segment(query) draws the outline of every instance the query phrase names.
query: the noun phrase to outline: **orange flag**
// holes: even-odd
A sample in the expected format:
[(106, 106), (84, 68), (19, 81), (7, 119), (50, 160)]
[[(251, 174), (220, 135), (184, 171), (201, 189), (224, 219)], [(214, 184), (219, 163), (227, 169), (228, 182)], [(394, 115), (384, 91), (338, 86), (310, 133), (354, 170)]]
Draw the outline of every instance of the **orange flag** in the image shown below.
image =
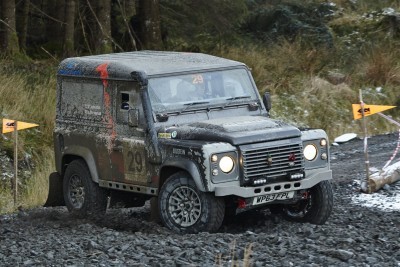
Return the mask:
[(21, 130), (25, 129), (39, 126), (38, 124), (22, 122), (23, 121), (18, 121), (6, 119), (3, 119), (3, 124), (2, 133), (4, 133), (13, 132), (15, 128), (15, 124), (17, 121), (17, 130)]
[[(390, 109), (397, 107), (395, 106), (374, 105), (370, 105), (364, 104), (364, 116), (367, 116), (384, 111)], [(361, 105), (359, 104), (352, 104), (353, 114), (354, 119), (358, 119), (362, 118), (362, 114)]]

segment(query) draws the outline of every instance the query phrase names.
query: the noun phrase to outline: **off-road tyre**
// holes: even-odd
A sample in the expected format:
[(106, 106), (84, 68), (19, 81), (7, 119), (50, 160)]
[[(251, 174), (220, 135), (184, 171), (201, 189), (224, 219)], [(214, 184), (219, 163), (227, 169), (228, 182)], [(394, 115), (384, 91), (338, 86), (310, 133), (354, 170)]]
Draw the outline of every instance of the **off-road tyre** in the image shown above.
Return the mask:
[(325, 223), (329, 217), (332, 211), (333, 205), (333, 190), (330, 181), (323, 181), (312, 187), (309, 191), (309, 197), (305, 200), (301, 200), (297, 203), (292, 205), (282, 205), (282, 214), (284, 218), (290, 221), (303, 222), (308, 222), (314, 224), (321, 225)]
[(90, 172), (86, 164), (83, 160), (74, 160), (67, 166), (63, 180), (63, 192), (65, 204), (70, 212), (78, 217), (95, 219), (96, 217), (105, 213), (107, 206), (108, 199), (107, 195), (107, 191), (99, 187), (97, 183), (93, 182)]
[(175, 232), (180, 233), (214, 232), (218, 230), (223, 222), (225, 210), (225, 204), (224, 199), (215, 197), (212, 193), (201, 192), (196, 186), (190, 175), (186, 171), (181, 171), (170, 176), (162, 186), (159, 195), (159, 212), (162, 223), (167, 227)]

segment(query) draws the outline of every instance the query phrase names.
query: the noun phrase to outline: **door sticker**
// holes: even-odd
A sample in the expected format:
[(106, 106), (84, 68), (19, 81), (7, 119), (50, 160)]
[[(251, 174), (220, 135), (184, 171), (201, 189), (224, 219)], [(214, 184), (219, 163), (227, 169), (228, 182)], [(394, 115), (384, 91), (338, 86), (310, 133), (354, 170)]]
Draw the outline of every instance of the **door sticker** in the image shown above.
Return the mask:
[(123, 151), (125, 171), (125, 180), (132, 182), (136, 182), (145, 183), (147, 182), (147, 168), (146, 151), (144, 141), (136, 141), (134, 142), (125, 141), (123, 147)]

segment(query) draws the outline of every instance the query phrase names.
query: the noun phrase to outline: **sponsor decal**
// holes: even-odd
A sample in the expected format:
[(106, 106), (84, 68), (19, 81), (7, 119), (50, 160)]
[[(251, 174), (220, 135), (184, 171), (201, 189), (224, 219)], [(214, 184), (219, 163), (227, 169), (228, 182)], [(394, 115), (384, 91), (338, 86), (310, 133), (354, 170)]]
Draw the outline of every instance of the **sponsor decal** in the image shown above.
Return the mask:
[(186, 155), (186, 151), (183, 149), (177, 148), (173, 148), (172, 154), (173, 152), (173, 154), (182, 155)]
[(173, 131), (171, 134), (171, 136), (172, 138), (176, 138), (177, 136), (177, 131)]
[(171, 139), (171, 133), (158, 133), (158, 138)]

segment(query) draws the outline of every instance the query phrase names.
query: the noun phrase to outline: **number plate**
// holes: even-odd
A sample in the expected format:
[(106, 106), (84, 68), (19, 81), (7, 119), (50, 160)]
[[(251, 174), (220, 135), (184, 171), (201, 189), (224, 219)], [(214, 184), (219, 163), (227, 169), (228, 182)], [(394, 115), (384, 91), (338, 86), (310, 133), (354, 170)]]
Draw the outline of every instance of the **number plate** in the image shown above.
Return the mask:
[(257, 205), (266, 203), (271, 202), (275, 200), (281, 200), (292, 199), (294, 196), (294, 192), (296, 191), (292, 191), (288, 192), (276, 193), (272, 194), (255, 197), (253, 201), (253, 205)]

